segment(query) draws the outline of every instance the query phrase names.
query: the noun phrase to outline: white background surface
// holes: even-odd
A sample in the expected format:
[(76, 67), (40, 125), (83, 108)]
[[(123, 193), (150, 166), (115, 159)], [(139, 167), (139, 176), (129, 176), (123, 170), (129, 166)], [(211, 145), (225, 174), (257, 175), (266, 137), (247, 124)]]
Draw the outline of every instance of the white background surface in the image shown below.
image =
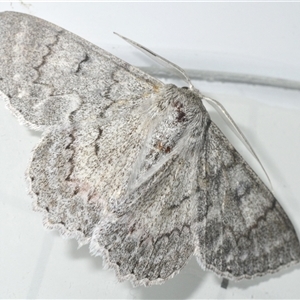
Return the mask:
[[(185, 68), (216, 70), (254, 74), (300, 80), (300, 3), (33, 3), (29, 4), (11, 3), (0, 3), (0, 11), (13, 10), (32, 14), (50, 21), (79, 35), (135, 65), (156, 65), (111, 32), (116, 31), (136, 41)], [(230, 283), (227, 291), (220, 288), (220, 279), (210, 272), (204, 272), (193, 258), (180, 274), (161, 286), (132, 288), (130, 283), (117, 283), (113, 271), (103, 270), (101, 259), (91, 257), (86, 246), (78, 250), (75, 240), (64, 240), (55, 232), (48, 232), (43, 229), (40, 214), (32, 212), (30, 198), (26, 193), (24, 174), (31, 150), (39, 139), (39, 134), (20, 125), (1, 102), (0, 110), (0, 298), (84, 298), (113, 299), (122, 298), (137, 299), (156, 298), (160, 299), (175, 298), (187, 299), (200, 298), (300, 298), (299, 284), (300, 276), (299, 266), (292, 267), (279, 273), (250, 281)], [(300, 142), (300, 92), (254, 86), (198, 82), (194, 84), (205, 94), (213, 97), (222, 102), (247, 137), (261, 159), (271, 178), (276, 196), (289, 215), (299, 236), (300, 230), (300, 162), (299, 156)], [(220, 124), (225, 133), (230, 132), (224, 124)], [(219, 123), (219, 117), (213, 112), (212, 117)], [(248, 154), (241, 148), (242, 153)]]

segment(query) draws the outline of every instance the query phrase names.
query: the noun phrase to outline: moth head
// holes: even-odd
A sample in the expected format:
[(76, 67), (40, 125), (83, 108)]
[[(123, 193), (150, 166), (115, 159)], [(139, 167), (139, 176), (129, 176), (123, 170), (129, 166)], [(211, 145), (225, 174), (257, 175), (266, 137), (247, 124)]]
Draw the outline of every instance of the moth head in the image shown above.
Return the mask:
[(186, 87), (177, 87), (176, 85), (172, 84), (167, 84), (162, 88), (160, 90), (158, 99), (162, 107), (162, 108), (166, 107), (171, 104), (173, 98), (178, 100), (181, 99), (181, 101), (189, 103), (197, 102), (201, 102), (202, 95), (201, 94), (197, 89), (193, 89)]
[(199, 114), (200, 111), (203, 111), (203, 106), (200, 93), (195, 90), (185, 87), (180, 88), (172, 84), (167, 84), (161, 91), (158, 100), (157, 106), (166, 113), (176, 114), (176, 119), (179, 123), (181, 122), (185, 122), (192, 118), (195, 114)]

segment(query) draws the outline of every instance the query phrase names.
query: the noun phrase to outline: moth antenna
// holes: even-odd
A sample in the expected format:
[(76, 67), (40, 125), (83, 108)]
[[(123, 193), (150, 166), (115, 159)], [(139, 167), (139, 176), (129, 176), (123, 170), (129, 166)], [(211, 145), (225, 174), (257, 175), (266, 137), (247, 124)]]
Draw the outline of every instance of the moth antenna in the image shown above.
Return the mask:
[(150, 57), (150, 58), (154, 60), (158, 63), (165, 67), (170, 68), (176, 71), (182, 76), (189, 86), (190, 90), (195, 90), (195, 88), (192, 83), (190, 79), (186, 73), (182, 68), (168, 60), (164, 58), (145, 47), (121, 35), (115, 32), (113, 33), (120, 37), (133, 46)]
[(251, 154), (252, 154), (259, 164), (266, 176), (270, 185), (270, 190), (274, 193), (273, 187), (270, 179), (263, 165), (252, 147), (242, 132), (236, 124), (230, 115), (223, 106), (222, 104), (215, 100), (211, 98), (202, 95), (202, 99), (205, 100), (213, 106), (221, 115), (230, 126), (234, 129), (233, 131), (236, 135), (243, 143)]
[[(204, 97), (201, 95), (203, 99), (210, 103), (217, 111), (221, 112), (221, 115), (226, 118), (226, 122), (230, 124), (233, 128), (236, 135), (241, 140), (248, 150), (255, 158), (258, 162), (266, 176), (270, 185), (271, 190), (273, 193), (273, 187), (270, 179), (263, 165), (257, 155), (244, 135), (232, 118), (223, 106), (217, 101), (208, 97)], [(157, 62), (165, 67), (173, 69), (183, 76), (185, 80), (188, 84), (190, 89), (196, 90), (186, 73), (182, 68), (166, 59), (157, 54), (145, 47), (115, 32), (113, 33), (120, 37), (133, 46), (144, 53)]]

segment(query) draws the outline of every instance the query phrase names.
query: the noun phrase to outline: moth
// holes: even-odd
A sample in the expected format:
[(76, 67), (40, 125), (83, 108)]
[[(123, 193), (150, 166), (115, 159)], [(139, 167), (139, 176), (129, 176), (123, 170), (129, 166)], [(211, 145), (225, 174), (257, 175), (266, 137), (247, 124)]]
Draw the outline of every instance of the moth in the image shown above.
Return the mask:
[[(191, 256), (195, 255), (200, 266), (230, 280), (249, 279), (278, 271), (283, 268), (299, 262), (300, 254), (299, 242), (291, 221), (271, 192), (234, 148), (210, 118), (202, 102), (204, 96), (191, 85), (187, 88), (179, 88), (171, 84), (165, 84), (81, 38), (51, 23), (29, 15), (13, 12), (0, 13), (0, 97), (21, 123), (31, 128), (42, 132), (42, 139), (34, 149), (26, 175), (35, 210), (42, 212), (44, 226), (49, 229), (57, 229), (62, 236), (76, 238), (80, 245), (89, 244), (92, 255), (101, 255), (109, 267), (114, 269), (119, 280), (130, 280), (134, 286), (160, 284), (171, 278), (181, 270)], [(140, 46), (143, 51), (150, 51)]]

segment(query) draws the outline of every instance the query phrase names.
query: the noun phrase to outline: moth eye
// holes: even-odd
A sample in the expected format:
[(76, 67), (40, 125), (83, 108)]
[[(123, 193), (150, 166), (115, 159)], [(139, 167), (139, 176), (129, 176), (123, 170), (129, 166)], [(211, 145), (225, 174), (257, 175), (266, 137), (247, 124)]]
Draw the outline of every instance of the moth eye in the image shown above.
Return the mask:
[(190, 88), (185, 86), (180, 88), (183, 89), (188, 90)]

